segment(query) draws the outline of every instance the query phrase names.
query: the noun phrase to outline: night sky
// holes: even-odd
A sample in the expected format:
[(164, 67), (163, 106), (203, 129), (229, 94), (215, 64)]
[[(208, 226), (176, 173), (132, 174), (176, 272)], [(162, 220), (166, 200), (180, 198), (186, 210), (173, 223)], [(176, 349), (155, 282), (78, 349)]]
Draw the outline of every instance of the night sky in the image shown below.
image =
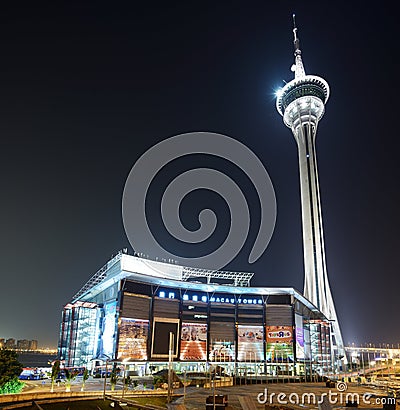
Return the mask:
[[(328, 271), (345, 343), (400, 343), (400, 329), (398, 321), (399, 267), (399, 157), (398, 107), (399, 43), (397, 14), (384, 1), (369, 5), (365, 2), (200, 2), (101, 2), (55, 5), (44, 8), (37, 2), (1, 4), (0, 17), (0, 168), (1, 181), (0, 224), (1, 285), (0, 290), (0, 337), (39, 339), (39, 344), (56, 346), (62, 307), (85, 282), (119, 249), (130, 248), (122, 223), (121, 200), (126, 177), (136, 160), (151, 146), (171, 136), (192, 131), (210, 131), (225, 134), (247, 145), (263, 161), (275, 188), (278, 211), (275, 232), (265, 254), (252, 266), (246, 261), (257, 229), (253, 226), (243, 251), (226, 268), (254, 272), (253, 285), (303, 288), (303, 261), (297, 148), (292, 135), (275, 108), (274, 91), (293, 78), (292, 12), (296, 13), (306, 73), (323, 76), (331, 86), (331, 96), (318, 129), (317, 149)], [(182, 209), (182, 217), (188, 227), (196, 228), (198, 204), (216, 203), (224, 215), (224, 203), (206, 192), (196, 192)], [(160, 231), (157, 198), (163, 188), (156, 188), (149, 213), (155, 232)], [(168, 179), (188, 168), (187, 161), (170, 165)], [(193, 159), (193, 166), (209, 160), (200, 156)], [(171, 240), (171, 250), (184, 251)], [(217, 236), (225, 233), (222, 225)], [(138, 250), (151, 255), (152, 250)]]

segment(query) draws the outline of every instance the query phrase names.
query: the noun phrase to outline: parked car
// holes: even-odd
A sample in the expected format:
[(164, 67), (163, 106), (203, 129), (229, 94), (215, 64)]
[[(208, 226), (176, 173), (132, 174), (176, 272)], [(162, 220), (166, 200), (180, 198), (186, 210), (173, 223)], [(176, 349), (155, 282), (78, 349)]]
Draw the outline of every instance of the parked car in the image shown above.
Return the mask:
[(35, 368), (24, 368), (19, 377), (20, 380), (40, 380), (45, 378), (45, 374), (37, 369)]

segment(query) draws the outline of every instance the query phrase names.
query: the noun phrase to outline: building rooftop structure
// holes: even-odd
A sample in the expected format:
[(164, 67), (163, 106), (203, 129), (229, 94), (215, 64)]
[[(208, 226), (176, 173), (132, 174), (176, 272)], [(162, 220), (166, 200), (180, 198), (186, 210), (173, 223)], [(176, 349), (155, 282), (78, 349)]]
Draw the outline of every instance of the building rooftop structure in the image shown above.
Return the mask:
[[(122, 280), (130, 279), (158, 285), (174, 287), (184, 289), (200, 289), (207, 293), (226, 292), (239, 295), (246, 294), (274, 295), (285, 294), (294, 296), (312, 311), (321, 313), (318, 309), (297, 290), (291, 287), (252, 287), (250, 282), (254, 274), (246, 272), (218, 271), (185, 267), (174, 264), (146, 259), (130, 255), (120, 251), (91, 277), (73, 297), (71, 303), (88, 300), (112, 285)], [(223, 283), (211, 282), (211, 280), (228, 280), (230, 283)], [(200, 279), (205, 278), (207, 282), (191, 281), (191, 279)]]

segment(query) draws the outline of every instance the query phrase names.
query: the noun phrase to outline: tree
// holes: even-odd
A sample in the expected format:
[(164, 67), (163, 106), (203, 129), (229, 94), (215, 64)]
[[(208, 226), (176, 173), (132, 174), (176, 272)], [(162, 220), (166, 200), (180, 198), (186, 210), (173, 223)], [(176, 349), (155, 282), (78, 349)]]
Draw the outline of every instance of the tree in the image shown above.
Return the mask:
[(58, 360), (56, 360), (53, 364), (51, 372), (51, 392), (54, 392), (54, 383), (58, 376), (60, 371), (60, 361)]
[(118, 373), (119, 369), (117, 369), (114, 365), (114, 367), (110, 375), (110, 379), (111, 389), (113, 392), (115, 389), (115, 387), (117, 383), (118, 377)]
[(71, 384), (73, 380), (77, 377), (78, 372), (76, 371), (71, 371), (66, 368), (64, 369), (65, 375), (65, 380), (66, 392), (70, 392), (71, 390)]
[(22, 389), (24, 384), (20, 382), (18, 378), (21, 373), (23, 369), (22, 364), (18, 361), (18, 357), (17, 352), (5, 349), (0, 349), (0, 394), (5, 393), (14, 393), (18, 392)]
[(87, 368), (86, 367), (83, 373), (82, 382), (81, 392), (82, 391), (84, 391), (86, 381), (88, 380), (89, 376), (89, 372)]
[(125, 377), (124, 388), (126, 391), (131, 384), (133, 382), (131, 381), (131, 377), (128, 375), (129, 376)]

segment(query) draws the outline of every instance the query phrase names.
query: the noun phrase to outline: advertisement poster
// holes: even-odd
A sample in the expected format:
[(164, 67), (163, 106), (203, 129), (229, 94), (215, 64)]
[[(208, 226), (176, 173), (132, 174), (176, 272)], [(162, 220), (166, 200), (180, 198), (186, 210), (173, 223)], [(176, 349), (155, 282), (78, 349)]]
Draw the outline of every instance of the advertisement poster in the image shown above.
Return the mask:
[(296, 346), (296, 358), (299, 359), (304, 359), (305, 357), (304, 335), (303, 321), (303, 317), (301, 315), (295, 314), (295, 324)]
[(98, 352), (99, 357), (103, 356), (108, 357), (113, 357), (114, 351), (114, 343), (115, 339), (114, 334), (115, 334), (116, 318), (116, 308), (117, 302), (113, 302), (105, 304), (104, 309), (104, 316), (101, 323), (101, 335), (100, 344)]
[(263, 344), (264, 335), (262, 326), (242, 325), (238, 325), (238, 360), (246, 362), (254, 362), (263, 361), (264, 357)]
[(181, 332), (180, 359), (183, 360), (207, 360), (207, 325), (198, 323), (187, 323), (183, 322)]
[(119, 329), (118, 356), (122, 360), (126, 358), (129, 358), (133, 360), (147, 360), (147, 345), (149, 325), (149, 320), (139, 320), (127, 318), (121, 318)]
[(209, 357), (209, 361), (222, 362), (229, 362), (234, 361), (235, 353), (235, 346), (234, 342), (230, 341), (211, 341), (211, 349)]
[(310, 332), (309, 328), (305, 327), (304, 328), (304, 349), (305, 359), (310, 359), (311, 357), (311, 347), (310, 336)]
[(293, 330), (291, 326), (267, 326), (266, 329), (267, 351), (267, 361), (284, 361), (293, 360)]

